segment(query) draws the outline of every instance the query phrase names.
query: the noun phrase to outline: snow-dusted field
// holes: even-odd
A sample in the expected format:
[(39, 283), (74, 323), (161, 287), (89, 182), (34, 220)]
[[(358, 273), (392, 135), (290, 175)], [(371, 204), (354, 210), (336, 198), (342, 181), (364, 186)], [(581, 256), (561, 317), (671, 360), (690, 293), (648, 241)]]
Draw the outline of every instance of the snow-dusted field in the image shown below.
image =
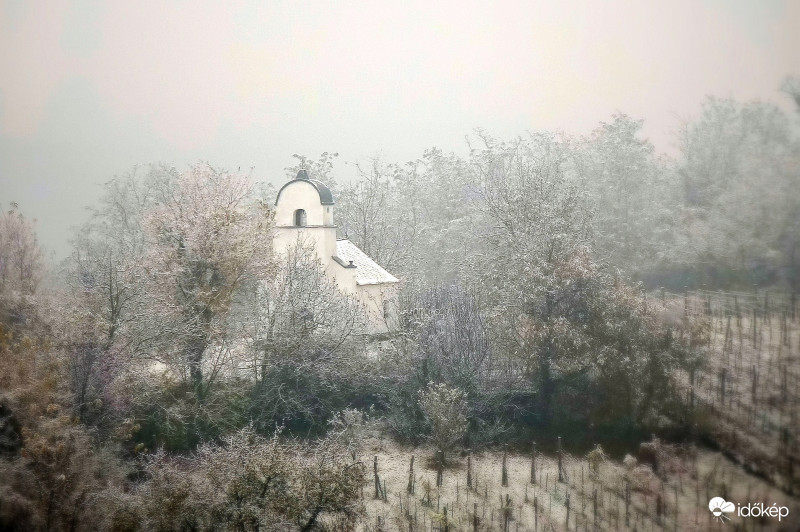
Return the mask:
[[(436, 488), (436, 467), (432, 460), (433, 450), (427, 447), (407, 448), (387, 440), (369, 439), (361, 457), (370, 467), (363, 493), (367, 516), (358, 523), (358, 530), (444, 530), (444, 512), (446, 507), (448, 530), (474, 530), (476, 510), (479, 530), (503, 531), (507, 514), (509, 531), (558, 530), (635, 530), (694, 531), (735, 529), (744, 530), (797, 530), (800, 525), (800, 502), (763, 480), (750, 475), (721, 454), (687, 447), (658, 446), (659, 474), (654, 474), (651, 466), (640, 464), (631, 457), (626, 463), (604, 459), (595, 475), (586, 457), (563, 455), (565, 482), (558, 482), (557, 457), (538, 454), (536, 458), (536, 483), (530, 482), (531, 454), (507, 453), (508, 487), (502, 486), (502, 451), (478, 453), (472, 456), (472, 489), (467, 488), (467, 459), (463, 455), (454, 459), (452, 465), (444, 470), (442, 488)], [(708, 508), (709, 499), (719, 495), (734, 503), (761, 502), (768, 507), (774, 503), (789, 508), (789, 516), (781, 521), (733, 516), (727, 524), (718, 523)], [(376, 499), (372, 468), (377, 455), (379, 481), (386, 486), (386, 500)], [(415, 458), (414, 473), (415, 489), (413, 494), (408, 494), (409, 466), (412, 454)], [(626, 491), (630, 494), (627, 512), (625, 501)], [(569, 521), (567, 525), (567, 502), (569, 498)]]

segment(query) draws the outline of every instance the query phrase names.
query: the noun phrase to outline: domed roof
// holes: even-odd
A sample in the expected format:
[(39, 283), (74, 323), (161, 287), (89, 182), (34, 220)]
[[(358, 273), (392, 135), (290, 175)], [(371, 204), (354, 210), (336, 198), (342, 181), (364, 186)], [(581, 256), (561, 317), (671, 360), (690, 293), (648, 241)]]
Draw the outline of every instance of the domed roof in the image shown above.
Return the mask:
[(304, 181), (310, 183), (317, 191), (319, 195), (321, 204), (324, 205), (334, 205), (333, 195), (329, 188), (323, 183), (317, 180), (309, 179), (306, 170), (300, 170), (298, 173), (296, 178), (283, 185), (277, 194), (276, 205), (279, 201), (281, 193), (287, 186), (299, 181)]

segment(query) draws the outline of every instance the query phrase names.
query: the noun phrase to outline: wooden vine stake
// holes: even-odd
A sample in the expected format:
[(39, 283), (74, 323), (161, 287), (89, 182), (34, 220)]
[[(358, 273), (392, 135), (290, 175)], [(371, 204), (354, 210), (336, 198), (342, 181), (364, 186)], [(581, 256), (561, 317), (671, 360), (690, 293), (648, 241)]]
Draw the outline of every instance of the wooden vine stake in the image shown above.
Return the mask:
[(504, 449), (502, 460), (501, 483), (503, 487), (508, 487), (507, 459), (507, 453)]
[(374, 477), (375, 493), (374, 498), (377, 499), (381, 498), (381, 487), (379, 478), (378, 473), (378, 458), (376, 454), (374, 457)]
[(471, 457), (471, 453), (469, 449), (466, 451), (468, 452), (467, 459), (467, 481), (466, 479), (468, 491), (472, 486), (472, 472)]
[(630, 526), (629, 512), (630, 498), (630, 487), (628, 482), (626, 482), (624, 495), (625, 509), (625, 523), (626, 527)]
[(409, 479), (408, 477), (407, 494), (414, 494), (414, 455), (412, 455), (410, 460)]
[(443, 480), (443, 455), (442, 451), (438, 451), (437, 469), (436, 486), (441, 488)]

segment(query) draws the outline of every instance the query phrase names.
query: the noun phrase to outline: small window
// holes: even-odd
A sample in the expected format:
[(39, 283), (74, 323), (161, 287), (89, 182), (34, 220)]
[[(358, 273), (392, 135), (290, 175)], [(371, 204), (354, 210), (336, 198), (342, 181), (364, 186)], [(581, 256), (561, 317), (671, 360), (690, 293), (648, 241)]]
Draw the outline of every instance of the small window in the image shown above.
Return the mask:
[(298, 227), (305, 227), (307, 224), (306, 211), (302, 209), (297, 209), (294, 214), (294, 225)]

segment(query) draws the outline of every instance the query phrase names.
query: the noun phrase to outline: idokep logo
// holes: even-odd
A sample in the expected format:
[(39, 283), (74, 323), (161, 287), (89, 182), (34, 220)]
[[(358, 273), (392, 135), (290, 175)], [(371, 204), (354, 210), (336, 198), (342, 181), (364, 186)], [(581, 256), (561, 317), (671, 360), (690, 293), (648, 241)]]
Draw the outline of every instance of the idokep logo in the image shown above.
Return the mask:
[(776, 502), (770, 506), (763, 503), (752, 503), (745, 505), (740, 505), (738, 509), (737, 515), (741, 517), (777, 517), (779, 521), (789, 515), (789, 508), (785, 506), (779, 507)]
[(735, 507), (734, 503), (726, 501), (720, 497), (714, 497), (709, 502), (709, 509), (712, 513), (715, 519), (723, 523), (726, 520), (731, 520), (725, 513), (730, 513), (735, 511)]
[(727, 514), (735, 513), (739, 517), (777, 517), (778, 521), (789, 515), (789, 508), (785, 506), (779, 506), (776, 502), (770, 506), (763, 503), (751, 503), (737, 507), (733, 502), (726, 501), (721, 497), (714, 497), (709, 502), (709, 509), (712, 513), (715, 520), (723, 522), (731, 519)]

